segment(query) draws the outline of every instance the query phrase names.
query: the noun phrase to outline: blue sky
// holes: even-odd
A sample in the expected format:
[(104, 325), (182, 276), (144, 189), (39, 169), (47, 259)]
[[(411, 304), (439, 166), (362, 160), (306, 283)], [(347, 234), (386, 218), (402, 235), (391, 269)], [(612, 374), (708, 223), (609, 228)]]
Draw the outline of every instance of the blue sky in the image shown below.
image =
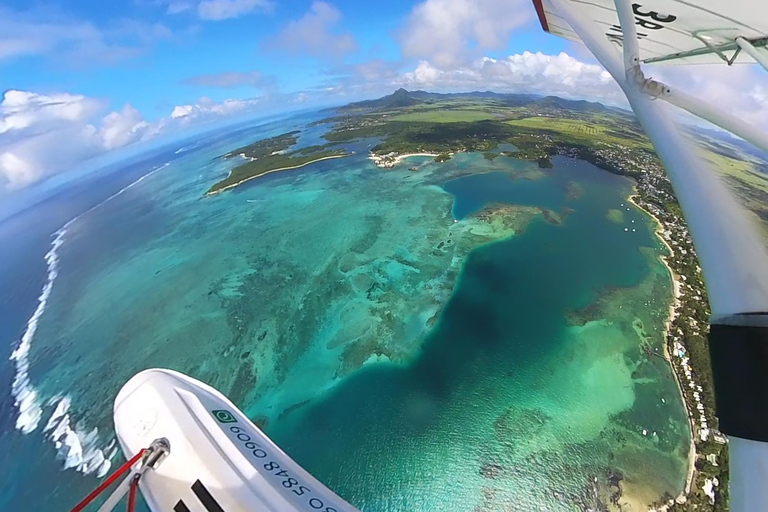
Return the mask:
[[(104, 45), (100, 56), (80, 55), (69, 41), (55, 42), (50, 50), (11, 56), (0, 61), (0, 90), (18, 89), (42, 92), (68, 92), (107, 99), (113, 109), (129, 103), (151, 121), (167, 114), (174, 105), (189, 103), (204, 95), (216, 101), (232, 98), (254, 97), (260, 90), (250, 86), (227, 88), (188, 84), (188, 80), (203, 74), (256, 71), (274, 78), (278, 90), (288, 92), (311, 89), (333, 78), (332, 71), (341, 64), (354, 64), (378, 59), (406, 65), (415, 59), (403, 59), (397, 37), (417, 2), (398, 0), (383, 2), (338, 1), (331, 4), (342, 16), (329, 29), (336, 34), (351, 34), (356, 48), (339, 56), (329, 53), (324, 57), (299, 51), (282, 51), (280, 44), (269, 44), (289, 23), (304, 16), (312, 5), (312, 1), (278, 1), (266, 3), (225, 19), (203, 19), (194, 5), (150, 0), (96, 2), (80, 0), (50, 4), (37, 4), (32, 8), (25, 2), (7, 3), (5, 11), (13, 11), (13, 16), (43, 26), (89, 26), (100, 34), (91, 37)], [(555, 55), (566, 48), (566, 42), (543, 33), (531, 17), (525, 28), (489, 53), (496, 56), (533, 50)], [(191, 6), (182, 12), (170, 14), (168, 9), (177, 4)]]
[[(337, 104), (387, 94), (400, 87), (442, 91), (488, 90), (549, 94), (623, 104), (624, 99), (615, 83), (583, 47), (544, 33), (539, 26), (531, 0), (390, 0), (385, 2), (341, 0), (57, 0), (48, 2), (0, 1), (0, 199), (112, 151), (181, 134), (188, 129), (234, 117)], [(666, 80), (724, 104), (747, 119), (768, 120), (766, 79), (748, 66), (725, 77), (720, 68), (658, 73)], [(731, 94), (737, 83), (741, 94)]]

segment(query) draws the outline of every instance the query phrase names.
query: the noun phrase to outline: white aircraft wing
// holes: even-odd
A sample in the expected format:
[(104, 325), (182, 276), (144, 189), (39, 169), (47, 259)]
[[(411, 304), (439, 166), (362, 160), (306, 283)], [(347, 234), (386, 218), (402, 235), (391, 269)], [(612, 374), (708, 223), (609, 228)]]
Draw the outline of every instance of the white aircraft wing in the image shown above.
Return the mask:
[[(752, 59), (740, 50), (734, 39), (742, 36), (768, 58), (768, 0), (640, 0), (633, 3), (641, 56), (645, 63), (661, 62), (679, 64), (705, 64), (731, 62), (755, 63)], [(621, 46), (623, 37), (613, 0), (570, 0), (574, 7), (582, 14), (601, 27), (609, 39)], [(542, 28), (549, 33), (580, 42), (580, 38), (562, 17), (558, 16), (547, 0), (533, 0)]]

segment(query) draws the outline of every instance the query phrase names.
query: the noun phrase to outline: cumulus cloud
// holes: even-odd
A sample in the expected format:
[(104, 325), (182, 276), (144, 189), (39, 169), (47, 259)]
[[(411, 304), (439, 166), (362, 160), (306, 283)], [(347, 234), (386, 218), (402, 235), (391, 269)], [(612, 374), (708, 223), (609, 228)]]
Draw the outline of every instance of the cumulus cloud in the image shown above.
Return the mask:
[(444, 70), (463, 66), (487, 52), (504, 48), (514, 30), (522, 26), (532, 19), (533, 11), (528, 0), (426, 0), (414, 7), (399, 37), (402, 52), (405, 57), (427, 60), (434, 66)]
[(388, 61), (377, 59), (368, 61), (354, 64), (348, 64), (335, 66), (325, 71), (326, 74), (334, 77), (341, 82), (361, 81), (374, 83), (381, 82), (387, 83), (394, 80), (397, 80), (400, 75), (400, 70), (403, 66), (401, 62)]
[(322, 59), (339, 60), (345, 55), (356, 50), (357, 46), (352, 34), (348, 32), (338, 32), (335, 28), (340, 21), (342, 16), (339, 10), (330, 3), (316, 0), (311, 5), (310, 10), (299, 19), (292, 21), (274, 37), (266, 42), (267, 47), (293, 54), (303, 54)]
[(13, 153), (8, 152), (4, 152), (0, 154), (0, 172), (2, 176), (6, 181), (6, 188), (12, 190), (21, 188), (35, 181), (38, 177), (39, 173), (33, 164)]
[(99, 121), (99, 116), (105, 107), (101, 101), (86, 96), (61, 93), (46, 95), (26, 91), (10, 90), (4, 94), (0, 107), (0, 182), (4, 181), (7, 189), (21, 188), (48, 175), (105, 151), (139, 140), (149, 126), (135, 109), (127, 105), (119, 112), (112, 112)]
[(10, 90), (5, 92), (3, 100), (0, 104), (0, 133), (30, 129), (43, 124), (47, 129), (56, 128), (72, 122), (80, 122), (89, 118), (101, 110), (103, 106), (100, 101), (80, 95), (63, 93), (44, 95), (26, 91)]
[(167, 4), (166, 12), (169, 14), (176, 14), (194, 12), (201, 19), (211, 21), (219, 21), (227, 19), (235, 18), (255, 12), (269, 12), (274, 8), (274, 4), (273, 0), (161, 0), (157, 3), (163, 4)]
[(55, 173), (70, 169), (85, 160), (115, 149), (146, 140), (161, 134), (234, 115), (248, 112), (259, 104), (259, 100), (227, 100), (219, 102), (204, 97), (194, 103), (175, 107), (169, 116), (153, 122), (146, 122), (138, 110), (127, 104), (118, 110), (104, 114), (106, 107), (102, 101), (81, 95), (57, 93), (47, 95), (26, 91), (8, 90), (0, 102), (0, 186), (10, 190), (20, 189)]
[(482, 58), (471, 65), (449, 70), (442, 70), (423, 60), (415, 70), (404, 75), (404, 81), (413, 87), (460, 89), (474, 89), (562, 95), (568, 97), (583, 97), (603, 100), (612, 103), (623, 100), (620, 91), (610, 76), (601, 66), (582, 62), (563, 52), (557, 55), (547, 55), (540, 52), (534, 53), (526, 52), (500, 59)]
[(391, 91), (399, 87), (447, 92), (487, 90), (518, 93), (551, 94), (572, 98), (586, 98), (614, 104), (625, 104), (619, 88), (604, 69), (598, 65), (585, 63), (565, 53), (550, 55), (540, 53), (525, 52), (498, 59), (484, 57), (466, 65), (449, 69), (443, 69), (425, 60), (409, 70), (401, 71), (398, 63), (378, 61), (340, 68), (345, 72), (339, 79), (323, 88), (326, 94), (347, 96), (370, 95)]
[(215, 118), (219, 118), (247, 112), (253, 109), (262, 102), (259, 98), (239, 100), (241, 99), (230, 99), (220, 102), (216, 102), (206, 97), (201, 97), (196, 103), (176, 106), (171, 113), (170, 118), (174, 120), (178, 120), (186, 124), (194, 121), (198, 122)]
[[(556, 95), (568, 98), (585, 99), (628, 108), (625, 97), (618, 86), (599, 64), (590, 63), (563, 52), (556, 55), (549, 55), (539, 52), (524, 52), (501, 58), (482, 57), (471, 63), (447, 69), (434, 65), (431, 61), (423, 60), (409, 70), (401, 71), (398, 63), (378, 61), (334, 68), (327, 73), (334, 78), (315, 91), (320, 95), (354, 99), (389, 93), (400, 87), (448, 92), (473, 90)], [(679, 67), (646, 67), (646, 74), (697, 97), (712, 102), (721, 108), (755, 125), (768, 127), (768, 83), (757, 66), (713, 66)]]
[(275, 87), (275, 78), (270, 75), (266, 75), (258, 71), (252, 71), (248, 72), (228, 72), (209, 74), (204, 74), (192, 77), (183, 82), (189, 85), (195, 85), (213, 87), (229, 88), (243, 86), (249, 86), (264, 89), (269, 89)]
[(140, 112), (127, 103), (120, 111), (113, 111), (102, 118), (102, 125), (99, 133), (101, 137), (104, 148), (108, 150), (115, 149), (140, 140), (153, 134), (149, 124), (143, 118)]
[(768, 128), (768, 83), (764, 70), (754, 65), (736, 65), (728, 67), (720, 64), (698, 65), (692, 69), (685, 66), (653, 67), (649, 66), (645, 68), (646, 74), (675, 88), (712, 103), (720, 109), (735, 115), (741, 119), (755, 125)]
[(103, 28), (98, 28), (90, 23), (77, 20), (57, 13), (39, 10), (19, 11), (0, 6), (0, 61), (23, 56), (56, 54), (57, 62), (79, 67), (114, 63), (141, 55), (158, 42), (173, 39), (173, 33), (167, 26), (157, 23), (145, 23), (132, 20), (124, 20), (116, 21)]
[(234, 18), (257, 11), (268, 11), (272, 9), (273, 3), (269, 0), (202, 0), (197, 6), (197, 13), (201, 19), (217, 21), (227, 19)]

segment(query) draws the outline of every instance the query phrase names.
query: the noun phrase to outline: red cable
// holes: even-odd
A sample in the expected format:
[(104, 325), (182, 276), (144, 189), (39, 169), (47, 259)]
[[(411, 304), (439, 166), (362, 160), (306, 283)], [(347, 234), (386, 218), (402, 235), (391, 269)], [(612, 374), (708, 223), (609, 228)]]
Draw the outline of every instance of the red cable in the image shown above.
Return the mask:
[(93, 491), (74, 507), (70, 512), (80, 512), (96, 498), (100, 494), (123, 474), (131, 468), (145, 453), (146, 449), (142, 449), (132, 458), (124, 464), (116, 471), (112, 474)]
[(136, 498), (139, 480), (138, 475), (132, 481), (130, 487), (128, 498), (127, 512), (135, 512)]

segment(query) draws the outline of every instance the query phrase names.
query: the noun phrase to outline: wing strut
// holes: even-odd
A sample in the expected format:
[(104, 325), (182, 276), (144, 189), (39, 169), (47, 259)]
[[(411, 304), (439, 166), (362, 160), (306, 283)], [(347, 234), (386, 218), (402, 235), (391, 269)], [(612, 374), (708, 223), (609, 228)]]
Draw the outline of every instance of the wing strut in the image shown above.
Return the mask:
[[(737, 37), (735, 40), (741, 50), (748, 54), (768, 72), (768, 58), (764, 55), (758, 52), (757, 48), (749, 41), (743, 37)], [(765, 46), (768, 39), (764, 38), (762, 41), (763, 46)]]
[[(730, 436), (731, 504), (733, 512), (768, 510), (768, 488), (764, 480), (768, 474), (768, 373), (768, 255), (763, 244), (731, 195), (723, 186), (708, 164), (692, 150), (671, 121), (659, 102), (653, 101), (650, 92), (697, 115), (707, 118), (766, 149), (766, 137), (753, 127), (711, 107), (702, 108), (702, 103), (657, 82), (646, 80), (641, 69), (637, 31), (630, 0), (614, 0), (623, 37), (623, 60), (599, 26), (583, 16), (570, 0), (547, 0), (619, 84), (667, 171), (683, 211), (700, 260), (712, 310), (710, 339), (718, 414), (722, 430)], [(739, 47), (751, 56), (748, 42), (736, 40)]]

